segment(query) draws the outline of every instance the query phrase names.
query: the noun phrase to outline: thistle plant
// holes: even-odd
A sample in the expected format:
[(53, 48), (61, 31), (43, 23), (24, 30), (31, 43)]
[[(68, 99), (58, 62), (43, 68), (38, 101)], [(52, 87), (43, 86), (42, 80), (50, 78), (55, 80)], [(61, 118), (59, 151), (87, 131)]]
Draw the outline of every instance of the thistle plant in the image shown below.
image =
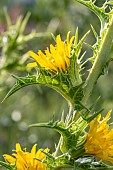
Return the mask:
[[(44, 170), (59, 169), (63, 168), (67, 169), (80, 170), (86, 169), (91, 170), (97, 169), (100, 170), (113, 169), (113, 129), (111, 129), (108, 120), (110, 119), (111, 111), (108, 111), (105, 117), (102, 114), (103, 108), (97, 111), (94, 111), (98, 101), (98, 99), (91, 105), (89, 105), (88, 101), (91, 97), (92, 92), (100, 76), (104, 74), (104, 71), (109, 64), (112, 59), (110, 55), (111, 46), (113, 41), (113, 8), (112, 10), (113, 1), (106, 1), (101, 8), (95, 5), (95, 1), (75, 0), (75, 1), (84, 5), (87, 7), (97, 15), (99, 19), (101, 24), (99, 36), (92, 25), (90, 30), (79, 40), (78, 31), (78, 27), (76, 30), (74, 36), (70, 37), (70, 30), (67, 34), (67, 37), (65, 41), (62, 40), (61, 35), (53, 36), (55, 41), (55, 45), (50, 45), (43, 53), (40, 49), (37, 54), (30, 50), (28, 53), (32, 58), (31, 62), (26, 66), (36, 68), (36, 74), (32, 75), (28, 75), (25, 77), (21, 77), (13, 76), (17, 81), (16, 83), (9, 92), (6, 96), (5, 99), (23, 87), (30, 85), (37, 84), (41, 84), (52, 88), (62, 95), (67, 101), (69, 105), (69, 112), (65, 117), (63, 113), (61, 119), (62, 120), (55, 120), (54, 118), (50, 121), (46, 123), (38, 123), (30, 125), (30, 128), (35, 127), (39, 127), (50, 128), (58, 132), (61, 136), (58, 144), (55, 149), (55, 152), (53, 153), (48, 149), (44, 149), (40, 150), (40, 154), (36, 153), (36, 145), (34, 145), (30, 153), (22, 150), (19, 144), (16, 144), (16, 153), (12, 154), (12, 156), (4, 154), (5, 162), (0, 162), (0, 164), (8, 169), (13, 169), (21, 170), (25, 169)], [(85, 55), (88, 53), (82, 51), (83, 43), (93, 50), (93, 56), (85, 60)], [(88, 36), (91, 30), (96, 38), (96, 42), (92, 45), (85, 43), (85, 41)], [(86, 78), (84, 78), (85, 70), (86, 72), (85, 66), (86, 62), (91, 62), (91, 67)]]
[[(26, 53), (24, 52), (25, 44), (35, 38), (50, 35), (47, 33), (36, 33), (36, 31), (34, 30), (30, 32), (32, 33), (26, 34), (25, 33), (25, 29), (31, 14), (28, 12), (24, 17), (20, 15), (17, 19), (15, 23), (16, 24), (13, 24), (10, 17), (7, 12), (7, 10), (8, 9), (4, 8), (4, 16), (6, 23), (6, 31), (2, 32), (0, 35), (0, 47), (1, 51), (0, 58), (0, 75), (1, 87), (5, 86), (7, 85), (6, 81), (8, 73), (11, 73), (18, 70), (23, 72), (24, 70), (25, 72), (28, 70), (25, 66), (24, 64), (26, 61), (28, 57), (28, 53)], [(23, 54), (22, 55), (22, 56), (19, 55)]]

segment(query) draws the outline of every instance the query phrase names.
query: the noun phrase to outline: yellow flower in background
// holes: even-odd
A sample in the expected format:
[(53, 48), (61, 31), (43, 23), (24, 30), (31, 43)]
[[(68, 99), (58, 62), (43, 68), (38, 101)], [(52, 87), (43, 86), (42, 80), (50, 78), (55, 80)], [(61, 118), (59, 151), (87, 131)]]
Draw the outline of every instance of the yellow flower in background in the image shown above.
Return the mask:
[[(14, 153), (11, 155), (13, 156), (11, 156), (7, 154), (5, 154), (3, 155), (7, 162), (8, 161), (10, 164), (15, 165), (16, 165), (17, 169), (20, 170), (46, 170), (47, 165), (45, 163), (38, 161), (41, 160), (42, 160), (46, 158), (46, 155), (41, 151), (48, 152), (49, 152), (49, 149), (48, 148), (44, 150), (45, 149), (39, 149), (37, 152), (36, 149), (37, 144), (36, 146), (36, 144), (32, 147), (31, 152), (26, 152), (26, 149), (24, 149), (24, 152), (21, 148), (20, 144), (17, 143), (16, 145), (16, 149), (15, 151), (13, 150)], [(34, 159), (36, 158), (40, 159), (38, 160)]]
[(37, 63), (42, 67), (46, 69), (47, 70), (51, 70), (58, 71), (58, 70), (62, 71), (62, 70), (66, 71), (66, 69), (70, 64), (70, 53), (72, 45), (74, 39), (74, 35), (70, 40), (69, 38), (70, 32), (68, 32), (66, 42), (63, 42), (61, 39), (60, 35), (59, 34), (56, 38), (56, 44), (54, 47), (51, 43), (50, 48), (51, 49), (47, 48), (45, 51), (45, 53), (43, 53), (40, 49), (37, 54), (31, 51), (29, 51), (29, 55), (32, 56), (32, 57), (36, 62), (29, 63), (28, 66), (29, 67), (36, 67), (37, 65)]
[(98, 117), (91, 121), (89, 125), (90, 126), (89, 131), (87, 136), (87, 140), (84, 147), (85, 147), (85, 153), (88, 154), (94, 155), (99, 158), (103, 160), (108, 161), (112, 163), (113, 163), (113, 129), (111, 129), (110, 131), (109, 126), (107, 122), (109, 120), (110, 116), (110, 112), (109, 111), (105, 118), (102, 119), (104, 120), (99, 120), (101, 119), (101, 115), (99, 113)]

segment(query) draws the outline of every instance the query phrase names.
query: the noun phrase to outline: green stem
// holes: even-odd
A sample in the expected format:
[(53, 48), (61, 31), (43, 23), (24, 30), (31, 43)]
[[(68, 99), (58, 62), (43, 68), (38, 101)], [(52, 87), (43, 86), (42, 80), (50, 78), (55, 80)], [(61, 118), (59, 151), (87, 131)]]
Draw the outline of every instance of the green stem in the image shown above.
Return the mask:
[(90, 95), (97, 80), (104, 66), (109, 58), (107, 57), (109, 57), (109, 53), (111, 48), (113, 38), (112, 34), (113, 36), (113, 19), (112, 17), (108, 30), (106, 32), (106, 34), (105, 34), (102, 42), (100, 46), (100, 49), (93, 65), (91, 69), (85, 84), (84, 93), (83, 103), (86, 103)]

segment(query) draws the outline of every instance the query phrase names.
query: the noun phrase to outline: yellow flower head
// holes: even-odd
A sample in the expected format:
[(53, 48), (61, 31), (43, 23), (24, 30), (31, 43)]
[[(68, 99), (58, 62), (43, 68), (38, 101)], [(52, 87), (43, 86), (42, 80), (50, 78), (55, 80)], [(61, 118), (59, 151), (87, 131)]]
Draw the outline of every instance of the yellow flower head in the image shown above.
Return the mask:
[(113, 129), (110, 130), (108, 125), (107, 122), (109, 120), (110, 116), (110, 112), (109, 111), (105, 118), (102, 119), (104, 120), (99, 120), (101, 119), (101, 115), (98, 115), (98, 117), (91, 121), (89, 125), (90, 126), (89, 131), (87, 136), (87, 140), (84, 147), (85, 147), (85, 153), (88, 154), (94, 155), (99, 158), (103, 160), (108, 161), (112, 163), (113, 163)]
[(56, 38), (56, 44), (54, 47), (51, 43), (50, 48), (51, 49), (47, 48), (45, 51), (45, 53), (43, 53), (40, 49), (37, 54), (33, 53), (35, 52), (29, 51), (29, 55), (32, 56), (32, 57), (36, 62), (29, 63), (28, 66), (29, 67), (36, 67), (37, 65), (37, 63), (42, 67), (46, 69), (47, 70), (51, 70), (58, 71), (58, 70), (62, 71), (62, 70), (66, 71), (66, 69), (70, 64), (70, 54), (72, 43), (74, 39), (74, 35), (70, 40), (69, 37), (70, 32), (68, 32), (66, 42), (63, 42), (61, 39), (61, 38), (59, 34)]
[(49, 152), (49, 149), (38, 149), (40, 150), (36, 151), (36, 144), (32, 147), (31, 152), (26, 152), (26, 149), (24, 149), (24, 152), (21, 148), (20, 144), (17, 143), (16, 145), (16, 149), (12, 155), (13, 156), (11, 156), (7, 154), (2, 155), (4, 156), (4, 157), (10, 164), (15, 165), (16, 165), (17, 169), (20, 170), (45, 170), (47, 166), (46, 164), (39, 161), (34, 158), (37, 158), (41, 160), (42, 160), (47, 156), (41, 151)]

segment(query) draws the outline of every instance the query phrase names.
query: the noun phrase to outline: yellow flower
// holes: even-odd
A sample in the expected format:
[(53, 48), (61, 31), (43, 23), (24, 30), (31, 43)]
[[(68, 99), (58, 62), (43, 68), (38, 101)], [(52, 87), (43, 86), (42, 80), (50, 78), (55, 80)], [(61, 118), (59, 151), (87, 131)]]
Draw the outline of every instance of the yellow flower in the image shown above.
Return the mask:
[(99, 158), (103, 160), (108, 161), (112, 163), (113, 163), (113, 129), (110, 130), (108, 125), (107, 122), (109, 120), (110, 116), (110, 112), (109, 111), (105, 118), (102, 119), (104, 120), (99, 120), (101, 119), (101, 115), (99, 113), (98, 117), (91, 121), (89, 125), (90, 126), (89, 131), (87, 136), (87, 140), (84, 147), (85, 147), (85, 153), (88, 154), (94, 155)]
[(49, 152), (49, 149), (48, 148), (44, 150), (45, 149), (39, 149), (37, 152), (36, 149), (37, 144), (36, 146), (36, 144), (32, 147), (31, 152), (26, 152), (26, 149), (24, 149), (24, 152), (21, 148), (20, 144), (18, 142), (16, 145), (16, 149), (12, 155), (13, 156), (11, 156), (7, 154), (2, 155), (4, 156), (4, 157), (10, 164), (15, 165), (16, 165), (17, 169), (20, 170), (46, 170), (47, 165), (46, 164), (35, 159), (36, 158), (37, 158), (43, 161), (44, 158), (46, 158), (46, 155), (41, 151)]
[(68, 32), (66, 42), (63, 42), (61, 39), (60, 35), (59, 34), (56, 38), (56, 44), (54, 47), (51, 43), (50, 48), (51, 49), (47, 48), (45, 51), (45, 53), (43, 53), (40, 49), (37, 54), (33, 53), (35, 52), (29, 51), (29, 55), (32, 56), (32, 57), (36, 62), (29, 63), (28, 66), (29, 67), (36, 67), (37, 65), (37, 63), (42, 67), (46, 69), (47, 70), (51, 70), (58, 71), (58, 70), (62, 71), (62, 70), (66, 71), (66, 69), (70, 64), (70, 54), (72, 43), (74, 39), (74, 35), (70, 40), (69, 38), (70, 32)]

